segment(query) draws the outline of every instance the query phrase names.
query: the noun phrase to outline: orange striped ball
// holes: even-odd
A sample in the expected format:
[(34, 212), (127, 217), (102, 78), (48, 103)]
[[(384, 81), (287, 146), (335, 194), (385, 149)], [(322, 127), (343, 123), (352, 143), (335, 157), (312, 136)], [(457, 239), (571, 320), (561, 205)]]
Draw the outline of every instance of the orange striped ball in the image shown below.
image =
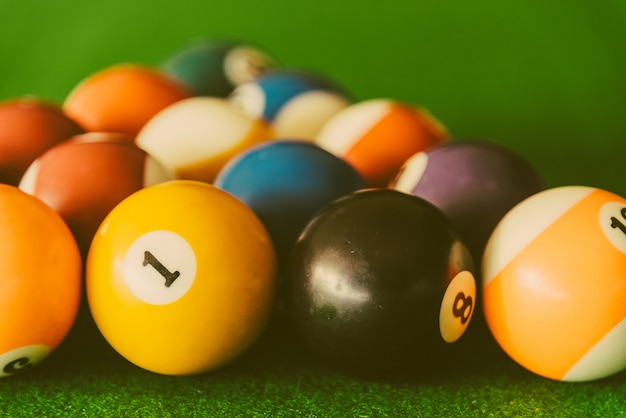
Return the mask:
[(387, 186), (410, 156), (448, 139), (448, 133), (444, 126), (425, 110), (398, 101), (386, 99), (370, 99), (350, 105), (332, 116), (321, 129), (315, 139), (316, 144), (330, 152), (346, 160), (374, 187)]
[(483, 259), (483, 300), (487, 324), (498, 343), (511, 358), (530, 371), (550, 379), (566, 381), (589, 381), (606, 377), (626, 369), (626, 199), (601, 189), (579, 186), (563, 186), (537, 193), (518, 204), (502, 219), (489, 239)]

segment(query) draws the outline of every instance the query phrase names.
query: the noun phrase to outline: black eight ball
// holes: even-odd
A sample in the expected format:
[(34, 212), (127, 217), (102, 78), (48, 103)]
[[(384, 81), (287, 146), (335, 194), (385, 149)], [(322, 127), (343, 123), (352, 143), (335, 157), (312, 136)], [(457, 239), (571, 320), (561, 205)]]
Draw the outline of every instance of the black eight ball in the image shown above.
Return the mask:
[(356, 192), (335, 201), (311, 220), (298, 239), (285, 265), (285, 283), (287, 312), (296, 332), (307, 346), (323, 357), (341, 366), (362, 371), (382, 371), (400, 368), (429, 365), (444, 355), (448, 347), (460, 338), (469, 324), (475, 307), (476, 291), (473, 261), (469, 252), (453, 231), (447, 219), (440, 210), (423, 199), (390, 189), (369, 189)]

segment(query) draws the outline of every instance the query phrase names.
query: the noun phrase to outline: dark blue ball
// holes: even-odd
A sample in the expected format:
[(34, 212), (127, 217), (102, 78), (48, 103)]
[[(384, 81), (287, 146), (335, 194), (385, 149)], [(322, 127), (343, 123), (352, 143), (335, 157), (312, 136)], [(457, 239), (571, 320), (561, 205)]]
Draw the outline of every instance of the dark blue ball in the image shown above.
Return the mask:
[(366, 182), (358, 172), (342, 159), (309, 142), (290, 140), (276, 140), (250, 148), (233, 159), (220, 171), (214, 183), (218, 187), (236, 196), (251, 208), (264, 224), (273, 240), (280, 260), (286, 256), (303, 228), (316, 213), (335, 200), (348, 194), (366, 187)]

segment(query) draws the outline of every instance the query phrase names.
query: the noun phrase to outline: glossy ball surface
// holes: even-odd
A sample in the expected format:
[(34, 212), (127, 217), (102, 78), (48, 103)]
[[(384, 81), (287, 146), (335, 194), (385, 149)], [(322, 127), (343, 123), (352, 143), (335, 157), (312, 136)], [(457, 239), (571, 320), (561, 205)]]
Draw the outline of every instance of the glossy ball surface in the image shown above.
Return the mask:
[(88, 76), (72, 89), (63, 104), (64, 112), (88, 131), (102, 131), (124, 133), (135, 136), (146, 122), (163, 108), (171, 104), (189, 96), (187, 90), (179, 83), (154, 69), (146, 66), (131, 64), (118, 64), (101, 70)]
[(0, 285), (0, 377), (5, 377), (30, 368), (46, 358), (64, 339), (75, 321), (80, 301), (82, 265), (79, 251), (71, 233), (59, 215), (38, 199), (23, 192), (14, 186), (0, 184), (0, 228), (2, 239), (2, 255), (0, 265), (3, 275)]
[(251, 208), (263, 222), (271, 236), (281, 260), (287, 255), (302, 230), (315, 214), (336, 199), (367, 186), (359, 173), (344, 161), (311, 143), (287, 140), (278, 140), (258, 145), (237, 156), (224, 167), (217, 177), (214, 184), (239, 198)]
[(412, 156), (407, 160), (394, 180), (390, 183), (390, 187), (422, 198), (434, 204), (446, 214), (454, 227), (470, 250), (475, 260), (480, 260), (489, 236), (502, 217), (515, 205), (530, 195), (545, 189), (545, 184), (541, 175), (530, 162), (514, 151), (497, 144), (479, 140), (454, 140), (428, 149)]
[(325, 77), (309, 72), (290, 70), (272, 70), (249, 82), (241, 85), (235, 89), (229, 99), (233, 103), (252, 119), (262, 119), (270, 123), (278, 137), (313, 141), (318, 133), (330, 118), (353, 102), (350, 96), (342, 89)]
[(424, 110), (401, 102), (385, 99), (372, 99), (352, 104), (329, 119), (315, 138), (315, 143), (321, 147), (346, 160), (358, 170), (372, 187), (386, 187), (406, 160), (412, 155), (447, 140), (448, 134), (445, 128), (431, 115)]
[(392, 190), (371, 189), (357, 192), (335, 201), (310, 222), (298, 240), (288, 261), (285, 275), (287, 308), (296, 332), (310, 348), (340, 366), (352, 369), (379, 371), (393, 371), (403, 368), (424, 368), (444, 359), (448, 348), (462, 336), (471, 320), (476, 300), (476, 287), (471, 256), (452, 231), (446, 218), (439, 210), (424, 200)]
[(507, 354), (520, 365), (537, 374), (554, 380), (575, 381), (588, 381), (602, 378), (626, 369), (626, 199), (601, 189), (579, 186), (563, 186), (542, 191), (524, 200), (507, 213), (495, 229), (487, 245), (483, 261), (483, 296), (485, 315), (489, 327), (496, 340)]
[(185, 86), (193, 96), (205, 96), (226, 97), (239, 85), (253, 80), (276, 66), (276, 60), (266, 51), (260, 47), (246, 42), (235, 40), (197, 39), (183, 46), (163, 62), (160, 66), (164, 72)]
[(236, 155), (257, 144), (272, 139), (274, 134), (270, 127), (263, 121), (250, 119), (232, 106), (224, 99), (212, 97), (193, 97), (181, 101), (165, 108), (147, 123), (139, 133), (136, 139), (136, 143), (163, 164), (176, 178), (203, 181), (211, 184), (218, 173), (227, 162)]
[(46, 150), (70, 137), (84, 132), (83, 128), (64, 114), (60, 106), (32, 97), (24, 97), (0, 103), (0, 183), (17, 186), (22, 176), (30, 164)]
[(39, 198), (60, 214), (70, 228), (78, 243), (82, 253), (86, 255), (92, 238), (101, 223), (109, 212), (127, 196), (144, 187), (172, 179), (172, 175), (157, 161), (135, 145), (130, 135), (92, 132), (76, 136), (56, 146), (51, 148), (33, 162), (24, 175), (19, 184), (20, 189)]
[(263, 225), (249, 208), (228, 193), (202, 182), (178, 180), (145, 188), (128, 197), (112, 210), (96, 234), (88, 257), (86, 273), (88, 303), (97, 327), (114, 349), (135, 365), (157, 373), (171, 375), (189, 375), (213, 370), (235, 359), (256, 341), (264, 330), (273, 308), (276, 276), (276, 259), (271, 241)]

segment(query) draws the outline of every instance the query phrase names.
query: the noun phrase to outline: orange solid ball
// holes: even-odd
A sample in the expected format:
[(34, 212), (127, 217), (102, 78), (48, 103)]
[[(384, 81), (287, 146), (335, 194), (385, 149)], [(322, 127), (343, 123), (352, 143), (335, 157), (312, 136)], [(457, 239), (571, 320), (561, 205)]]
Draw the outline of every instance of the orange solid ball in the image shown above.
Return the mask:
[(165, 107), (179, 100), (188, 97), (189, 93), (181, 84), (152, 68), (131, 64), (120, 64), (102, 70), (89, 76), (75, 87), (70, 93), (63, 104), (65, 113), (78, 122), (88, 131), (98, 131), (121, 132), (132, 135), (136, 135), (145, 123), (158, 112)]
[(21, 177), (32, 161), (49, 148), (70, 137), (85, 132), (80, 126), (64, 114), (60, 106), (32, 97), (23, 97), (0, 103), (0, 183), (17, 185)]
[(82, 266), (78, 248), (70, 231), (58, 214), (37, 198), (29, 195), (10, 185), (0, 185), (0, 227), (2, 242), (2, 256), (0, 260), (0, 268), (3, 273), (0, 283), (0, 377), (9, 376), (28, 369), (46, 358), (63, 340), (75, 321), (80, 300)]

